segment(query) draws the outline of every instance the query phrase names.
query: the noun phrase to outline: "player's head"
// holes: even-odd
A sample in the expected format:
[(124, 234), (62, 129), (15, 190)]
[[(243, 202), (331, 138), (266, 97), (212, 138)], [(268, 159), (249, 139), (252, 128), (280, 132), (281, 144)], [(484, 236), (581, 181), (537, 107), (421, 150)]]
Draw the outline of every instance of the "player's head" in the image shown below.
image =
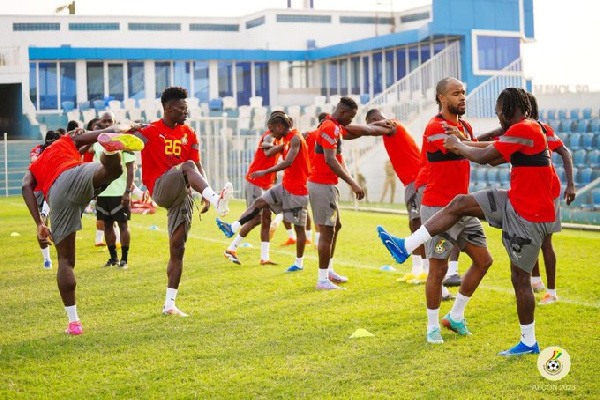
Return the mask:
[(466, 93), (464, 84), (459, 80), (449, 77), (451, 78), (445, 78), (439, 81), (436, 86), (436, 103), (438, 104), (440, 111), (444, 112), (444, 111), (457, 116), (461, 116), (465, 114), (466, 106), (465, 107)]
[(495, 112), (503, 129), (506, 131), (514, 124), (518, 123), (521, 119), (525, 118), (531, 114), (531, 104), (525, 90), (521, 88), (506, 88), (501, 93), (498, 98), (496, 103)]
[(384, 120), (385, 118), (381, 110), (377, 109), (372, 109), (367, 112), (366, 117), (366, 122), (367, 124), (371, 124), (378, 121)]
[(184, 124), (188, 114), (187, 104), (186, 100), (188, 96), (187, 90), (185, 88), (172, 86), (165, 89), (161, 96), (161, 102), (163, 106), (165, 119), (179, 125)]
[(88, 123), (86, 127), (86, 130), (90, 131), (95, 129), (96, 123), (100, 120), (97, 118), (92, 118)]
[(336, 107), (335, 111), (333, 112), (332, 117), (336, 119), (341, 125), (345, 126), (350, 124), (356, 115), (358, 109), (358, 105), (352, 98), (344, 96), (340, 100)]
[(330, 116), (330, 114), (326, 112), (320, 112), (318, 116), (318, 122), (319, 124), (323, 122), (326, 118)]
[(61, 136), (66, 134), (68, 132), (63, 128), (59, 128), (57, 131), (58, 134), (61, 135)]
[(529, 117), (536, 120), (539, 120), (539, 112), (537, 100), (533, 94), (529, 92), (526, 92), (529, 101), (531, 106), (531, 111)]
[(109, 127), (115, 124), (116, 123), (115, 118), (115, 116), (113, 112), (109, 110), (102, 112), (99, 117), (99, 119), (96, 125), (98, 130), (99, 129), (104, 129)]
[(62, 135), (57, 131), (51, 130), (46, 133), (44, 143), (42, 146), (41, 151), (43, 151), (55, 141), (59, 139)]
[(267, 123), (269, 130), (274, 137), (278, 139), (284, 137), (291, 129), (293, 125), (293, 121), (285, 112), (281, 111), (275, 111), (270, 114), (270, 117)]
[(67, 132), (70, 132), (80, 127), (78, 121), (72, 120), (68, 122), (67, 127)]

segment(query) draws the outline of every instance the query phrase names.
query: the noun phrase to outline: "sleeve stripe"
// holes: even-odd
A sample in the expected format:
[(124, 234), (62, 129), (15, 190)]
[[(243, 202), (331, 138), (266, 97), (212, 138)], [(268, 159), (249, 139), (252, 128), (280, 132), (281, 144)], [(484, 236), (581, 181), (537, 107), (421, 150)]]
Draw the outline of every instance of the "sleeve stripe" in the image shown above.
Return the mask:
[(505, 143), (521, 144), (528, 147), (533, 147), (534, 143), (533, 140), (518, 137), (502, 135), (499, 141)]
[(445, 140), (448, 136), (448, 134), (443, 133), (445, 134), (439, 133), (441, 134), (435, 134), (427, 137), (427, 141), (430, 142), (438, 140)]
[(338, 142), (336, 140), (330, 137), (327, 133), (323, 132), (321, 133), (321, 137), (332, 145), (334, 145)]
[(547, 139), (548, 142), (552, 142), (559, 141), (559, 139), (553, 136), (548, 136)]

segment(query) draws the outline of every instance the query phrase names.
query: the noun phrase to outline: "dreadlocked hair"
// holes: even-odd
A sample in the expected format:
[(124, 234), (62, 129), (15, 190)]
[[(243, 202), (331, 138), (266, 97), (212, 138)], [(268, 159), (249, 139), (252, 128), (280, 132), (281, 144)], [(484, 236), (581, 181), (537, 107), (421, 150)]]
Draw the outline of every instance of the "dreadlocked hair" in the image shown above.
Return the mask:
[(532, 93), (528, 92), (527, 91), (527, 96), (531, 106), (531, 109), (530, 118), (537, 120), (539, 120), (539, 111), (537, 101), (535, 97)]
[(532, 108), (526, 91), (521, 88), (505, 88), (500, 94), (497, 100), (497, 103), (502, 104), (502, 113), (505, 118), (509, 120), (514, 117), (517, 110), (520, 110), (524, 116), (531, 116)]
[(293, 125), (293, 121), (291, 117), (288, 116), (285, 112), (281, 111), (273, 111), (270, 115), (270, 117), (266, 125), (281, 124), (287, 129), (290, 129)]
[(40, 154), (55, 141), (59, 139), (61, 135), (60, 134), (59, 132), (51, 130), (46, 133), (44, 144), (42, 146), (40, 150)]

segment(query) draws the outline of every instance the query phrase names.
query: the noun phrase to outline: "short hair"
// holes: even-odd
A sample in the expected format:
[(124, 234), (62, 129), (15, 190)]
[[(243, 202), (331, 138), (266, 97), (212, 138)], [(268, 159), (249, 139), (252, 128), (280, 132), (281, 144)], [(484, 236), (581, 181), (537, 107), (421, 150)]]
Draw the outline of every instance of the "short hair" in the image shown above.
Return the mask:
[(358, 109), (358, 105), (357, 104), (352, 98), (346, 96), (342, 96), (344, 97), (341, 97), (339, 102), (338, 105), (341, 104), (351, 109), (356, 110)]
[(439, 81), (436, 85), (435, 97), (435, 101), (441, 108), (441, 103), (439, 99), (439, 95), (441, 95), (445, 94), (448, 83), (453, 80), (457, 80), (458, 79), (452, 77), (448, 77)]
[(93, 130), (94, 125), (99, 121), (99, 118), (92, 118), (88, 123), (86, 127), (86, 130), (90, 131)]
[(539, 120), (539, 111), (538, 107), (537, 100), (533, 94), (529, 92), (527, 92), (527, 96), (531, 106), (531, 111), (530, 118), (537, 120)]
[(67, 127), (67, 132), (70, 132), (79, 127), (79, 123), (75, 120), (72, 120), (68, 122)]
[(281, 111), (273, 111), (270, 115), (270, 117), (267, 123), (267, 125), (278, 124), (278, 123), (283, 124), (286, 129), (290, 129), (293, 125), (293, 121), (291, 117), (288, 116), (285, 112)]
[(188, 95), (187, 89), (180, 87), (172, 86), (165, 89), (161, 96), (161, 103), (163, 106), (169, 102), (174, 100), (178, 100), (187, 99)]
[(55, 141), (59, 139), (60, 139), (61, 135), (58, 131), (51, 130), (46, 133), (44, 143), (41, 148), (40, 150), (40, 154)]
[(57, 131), (59, 135), (64, 135), (68, 132), (63, 128), (59, 128)]
[(500, 94), (496, 102), (502, 104), (502, 113), (505, 118), (509, 119), (513, 118), (517, 110), (521, 111), (524, 116), (531, 116), (531, 104), (528, 98), (527, 93), (523, 88), (505, 88)]
[(330, 114), (326, 112), (321, 112), (320, 114), (319, 112), (318, 118), (317, 116), (319, 123), (320, 123), (328, 117), (330, 116)]
[(377, 112), (381, 113), (381, 110), (376, 108), (372, 109), (370, 109), (366, 114), (366, 119), (370, 118), (373, 114)]

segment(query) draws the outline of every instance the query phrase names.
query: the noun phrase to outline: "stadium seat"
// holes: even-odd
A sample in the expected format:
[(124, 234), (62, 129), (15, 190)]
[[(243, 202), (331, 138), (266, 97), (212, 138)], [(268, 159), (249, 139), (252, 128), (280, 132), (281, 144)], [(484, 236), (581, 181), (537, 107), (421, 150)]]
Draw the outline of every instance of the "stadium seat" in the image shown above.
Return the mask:
[(569, 132), (555, 132), (555, 133), (563, 142), (564, 143), (568, 143), (570, 134)]
[(491, 186), (499, 186), (498, 177), (498, 173), (499, 169), (493, 168), (488, 168), (486, 172), (486, 180), (488, 185)]
[(476, 180), (478, 184), (487, 184), (487, 168), (478, 168), (476, 172), (477, 177)]
[(94, 101), (93, 102), (93, 108), (98, 112), (104, 111), (106, 109), (106, 105), (104, 101), (105, 100), (96, 100)]
[(260, 96), (251, 96), (249, 100), (249, 104), (251, 108), (258, 108), (263, 106), (263, 98)]
[(588, 132), (589, 125), (589, 121), (585, 119), (581, 119), (577, 121), (576, 126), (576, 132), (579, 133), (584, 133)]
[(558, 154), (554, 152), (552, 152), (552, 161), (555, 166), (560, 165), (562, 165), (562, 157)]
[(599, 168), (600, 166), (600, 150), (598, 149), (594, 149), (588, 153), (588, 165), (593, 168)]
[(136, 108), (128, 110), (128, 116), (130, 121), (135, 122), (141, 121), (143, 120), (142, 116), (142, 112), (139, 108)]
[(78, 103), (78, 109), (81, 111), (89, 110), (91, 107), (89, 100), (88, 102), (82, 102)]
[(158, 112), (156, 109), (152, 108), (148, 109), (143, 109), (143, 114), (144, 118), (143, 119), (147, 122), (153, 121), (158, 119), (157, 116), (158, 116)]
[(587, 168), (579, 170), (577, 177), (576, 182), (579, 185), (587, 185), (591, 183), (592, 179), (592, 172), (593, 172), (592, 168)]
[(91, 120), (97, 117), (97, 114), (95, 109), (88, 109), (86, 110), (82, 110), (82, 117), (85, 124), (86, 124)]
[(508, 187), (510, 183), (510, 169), (506, 168), (503, 168), (499, 170), (498, 177), (499, 182), (500, 180), (500, 185), (503, 187)]
[(585, 149), (580, 149), (573, 152), (573, 164), (578, 167), (582, 167), (585, 166), (585, 161), (587, 153)]
[(563, 109), (559, 109), (558, 112), (557, 118), (562, 119), (568, 118), (567, 117), (567, 110)]
[(547, 118), (547, 112), (544, 108), (544, 110), (538, 110), (538, 115), (540, 120), (546, 120)]
[(562, 118), (564, 119), (561, 119), (561, 130), (564, 132), (575, 132), (576, 126), (577, 125), (574, 125), (572, 120), (566, 118)]
[(581, 135), (576, 133), (572, 134), (571, 134), (569, 138), (569, 148), (573, 149), (577, 149), (580, 148), (581, 144)]
[(563, 182), (565, 179), (565, 172), (563, 168), (561, 167), (555, 167), (555, 170), (558, 177), (561, 182)]
[(360, 104), (367, 104), (369, 102), (370, 98), (371, 97), (367, 94), (361, 94), (360, 97)]
[(187, 103), (189, 109), (194, 108), (199, 108), (199, 99), (192, 97), (190, 97), (186, 99), (186, 103)]
[(596, 149), (600, 148), (600, 132), (596, 132), (598, 133), (594, 133), (592, 144), (592, 146), (595, 150)]
[(583, 133), (582, 136), (582, 144), (583, 148), (590, 149), (594, 148), (593, 147), (593, 143), (594, 135), (593, 133)]
[(582, 118), (586, 119), (590, 119), (591, 118), (592, 110), (591, 108), (584, 108), (582, 111)]
[(592, 192), (592, 197), (593, 205), (596, 207), (600, 207), (600, 188), (596, 189), (595, 188)]
[(558, 133), (559, 132), (563, 132), (563, 130), (561, 130), (561, 124), (560, 120), (554, 119), (548, 119), (547, 123), (548, 123), (553, 130)]
[(130, 110), (136, 108), (136, 99), (134, 98), (130, 98), (123, 100), (123, 105), (125, 109)]
[(596, 118), (595, 118), (591, 120), (590, 126), (591, 132), (595, 133), (599, 133), (600, 131), (600, 119)]
[(317, 106), (323, 106), (326, 102), (326, 96), (315, 96), (314, 100), (314, 104)]
[(108, 104), (110, 110), (114, 111), (122, 109), (121, 108), (121, 102), (118, 100), (111, 100)]
[(117, 110), (112, 110), (115, 116), (115, 120), (120, 123), (126, 121), (127, 119), (127, 110), (123, 109), (115, 109)]
[(235, 110), (237, 107), (237, 102), (234, 96), (224, 96), (223, 99), (223, 110)]
[(223, 100), (220, 98), (214, 98), (209, 101), (209, 110), (212, 111), (223, 111)]
[(81, 119), (81, 115), (79, 110), (72, 110), (67, 112), (66, 111), (67, 120), (69, 121), (73, 120), (80, 121)]
[(579, 118), (579, 114), (580, 110), (578, 109), (571, 109), (568, 114), (570, 119), (577, 119)]
[(62, 109), (66, 112), (73, 111), (75, 108), (75, 103), (71, 101), (65, 101), (60, 105), (62, 105)]
[(550, 120), (552, 120), (556, 119), (556, 111), (552, 109), (548, 110), (547, 109), (547, 114), (546, 118)]

